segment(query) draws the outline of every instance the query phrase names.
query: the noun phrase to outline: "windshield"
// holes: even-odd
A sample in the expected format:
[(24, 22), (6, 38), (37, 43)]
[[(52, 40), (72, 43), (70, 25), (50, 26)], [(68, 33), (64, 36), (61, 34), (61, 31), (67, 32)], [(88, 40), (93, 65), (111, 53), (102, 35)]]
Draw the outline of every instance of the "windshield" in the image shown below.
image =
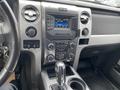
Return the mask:
[(80, 0), (83, 1), (87, 1), (95, 3), (107, 5), (115, 7), (120, 7), (120, 0)]

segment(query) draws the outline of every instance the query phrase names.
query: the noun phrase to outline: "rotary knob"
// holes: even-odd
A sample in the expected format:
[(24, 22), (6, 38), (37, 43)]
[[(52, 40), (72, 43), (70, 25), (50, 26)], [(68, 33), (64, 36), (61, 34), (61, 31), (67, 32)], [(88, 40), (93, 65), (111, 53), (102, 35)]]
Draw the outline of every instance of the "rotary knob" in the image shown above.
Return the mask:
[(26, 34), (28, 37), (32, 37), (31, 38), (36, 36), (37, 32), (36, 28), (32, 27), (28, 27), (26, 30)]
[(48, 44), (48, 50), (54, 50), (55, 47), (53, 43), (49, 43), (51, 44)]
[(54, 61), (55, 59), (54, 55), (50, 54), (47, 56), (47, 61), (50, 62)]
[(70, 53), (69, 56), (69, 60), (72, 61), (73, 60), (75, 55), (72, 53)]
[(75, 48), (75, 43), (73, 42), (70, 43), (70, 48), (73, 49)]
[(90, 33), (89, 32), (88, 28), (84, 28), (82, 32), (83, 37), (84, 36), (86, 36)]

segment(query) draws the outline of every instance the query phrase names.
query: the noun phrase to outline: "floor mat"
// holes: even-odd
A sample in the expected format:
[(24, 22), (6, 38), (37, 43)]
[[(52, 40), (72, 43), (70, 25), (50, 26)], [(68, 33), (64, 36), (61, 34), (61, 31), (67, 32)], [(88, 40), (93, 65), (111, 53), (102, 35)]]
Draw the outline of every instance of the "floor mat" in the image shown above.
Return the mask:
[(79, 70), (80, 71), (82, 72), (79, 72), (80, 76), (83, 78), (90, 88), (92, 90), (120, 90), (114, 86), (101, 72), (97, 73), (99, 72), (96, 73), (91, 70), (83, 70), (85, 71)]

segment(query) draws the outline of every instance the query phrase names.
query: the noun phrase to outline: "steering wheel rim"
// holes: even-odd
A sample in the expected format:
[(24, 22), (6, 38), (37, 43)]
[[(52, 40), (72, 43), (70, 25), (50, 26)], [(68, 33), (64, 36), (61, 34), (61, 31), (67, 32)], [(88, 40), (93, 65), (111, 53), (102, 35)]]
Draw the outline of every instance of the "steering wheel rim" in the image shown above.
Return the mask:
[(20, 39), (19, 35), (20, 37), (18, 29), (17, 21), (15, 17), (13, 12), (12, 11), (12, 10), (8, 4), (6, 0), (0, 0), (0, 3), (1, 7), (4, 11), (7, 16), (11, 26), (12, 32), (13, 30), (14, 44), (12, 46), (11, 54), (8, 61), (6, 66), (4, 67), (0, 73), (0, 87), (3, 83), (4, 85), (4, 83), (13, 72), (17, 64), (20, 53)]

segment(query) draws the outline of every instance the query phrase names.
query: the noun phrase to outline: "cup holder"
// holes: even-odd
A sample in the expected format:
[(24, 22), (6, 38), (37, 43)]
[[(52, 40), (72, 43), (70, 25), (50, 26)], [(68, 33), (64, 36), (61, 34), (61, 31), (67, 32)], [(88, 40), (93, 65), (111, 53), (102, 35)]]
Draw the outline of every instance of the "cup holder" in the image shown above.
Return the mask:
[(69, 85), (72, 89), (73, 90), (85, 90), (85, 83), (81, 80), (77, 78), (73, 78), (75, 79), (71, 79), (69, 83)]

